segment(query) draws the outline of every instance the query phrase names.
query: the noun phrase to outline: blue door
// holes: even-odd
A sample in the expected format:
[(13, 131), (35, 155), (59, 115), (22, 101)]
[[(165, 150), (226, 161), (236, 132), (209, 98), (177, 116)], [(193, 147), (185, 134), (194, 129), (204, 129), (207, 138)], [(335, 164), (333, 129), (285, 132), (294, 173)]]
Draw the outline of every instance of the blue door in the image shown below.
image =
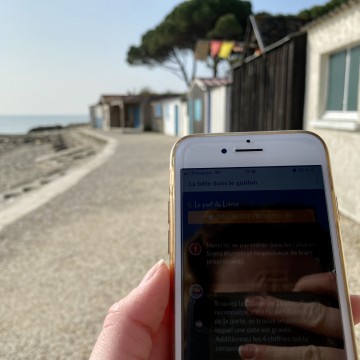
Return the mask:
[(139, 128), (140, 126), (140, 105), (129, 105), (127, 109), (127, 125), (128, 127)]
[(187, 105), (188, 112), (189, 130), (189, 134), (193, 134), (194, 132), (194, 124), (193, 107), (193, 103), (192, 99), (189, 99)]
[(177, 105), (175, 105), (175, 135), (178, 136), (179, 132), (179, 106)]
[(134, 109), (134, 114), (133, 112), (134, 118), (134, 128), (139, 128), (140, 126), (140, 105), (136, 105)]
[(95, 128), (100, 129), (102, 128), (103, 124), (102, 118), (100, 117), (96, 117), (95, 122)]

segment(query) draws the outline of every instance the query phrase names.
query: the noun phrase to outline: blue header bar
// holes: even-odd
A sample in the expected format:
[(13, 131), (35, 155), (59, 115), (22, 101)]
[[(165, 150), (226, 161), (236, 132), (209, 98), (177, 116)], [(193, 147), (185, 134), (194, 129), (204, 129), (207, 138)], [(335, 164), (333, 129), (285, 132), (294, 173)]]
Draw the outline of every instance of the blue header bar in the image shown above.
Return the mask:
[(279, 190), (324, 189), (321, 166), (289, 166), (267, 167), (226, 168), (198, 169), (182, 169), (181, 174), (183, 190), (185, 192), (225, 191), (246, 191)]

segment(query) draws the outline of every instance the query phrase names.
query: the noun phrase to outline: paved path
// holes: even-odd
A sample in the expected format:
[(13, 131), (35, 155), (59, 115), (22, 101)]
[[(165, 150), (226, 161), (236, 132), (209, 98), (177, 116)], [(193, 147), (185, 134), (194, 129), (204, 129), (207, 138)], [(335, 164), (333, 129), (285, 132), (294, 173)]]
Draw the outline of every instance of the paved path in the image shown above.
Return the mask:
[[(170, 149), (175, 139), (156, 134), (126, 135), (118, 133), (110, 133), (119, 142), (115, 152), (103, 165), (94, 170), (74, 186), (24, 217), (5, 227), (0, 233), (0, 359), (47, 359), (88, 359), (98, 331), (109, 306), (123, 296), (138, 283), (148, 268), (160, 258), (167, 258), (167, 208), (168, 186), (168, 161)], [(360, 226), (343, 219), (345, 253), (348, 263), (351, 290), (360, 294), (360, 283), (358, 277), (360, 246)]]
[(109, 306), (123, 296), (138, 283), (149, 267), (161, 258), (167, 259), (167, 223), (168, 167), (169, 152), (176, 139), (154, 134), (140, 134), (125, 135), (112, 133), (119, 143), (114, 154), (109, 160), (82, 179), (78, 184), (41, 207), (12, 224), (5, 227), (0, 233), (0, 359), (88, 359), (98, 331)]

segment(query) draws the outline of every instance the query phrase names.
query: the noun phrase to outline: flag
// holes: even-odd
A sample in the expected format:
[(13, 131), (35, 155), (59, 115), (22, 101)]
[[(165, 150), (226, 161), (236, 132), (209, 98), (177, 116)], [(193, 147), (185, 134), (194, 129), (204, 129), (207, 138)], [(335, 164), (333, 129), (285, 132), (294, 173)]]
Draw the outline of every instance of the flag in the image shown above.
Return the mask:
[(225, 59), (229, 57), (235, 44), (234, 42), (226, 41), (224, 41), (221, 45), (221, 47), (219, 51), (218, 56), (219, 58), (223, 58)]
[(195, 59), (198, 60), (206, 60), (207, 56), (209, 55), (210, 45), (209, 41), (205, 40), (198, 40), (196, 44), (195, 51)]
[(222, 42), (220, 41), (211, 41), (210, 45), (211, 51), (211, 55), (212, 57), (216, 57), (218, 54), (220, 50)]

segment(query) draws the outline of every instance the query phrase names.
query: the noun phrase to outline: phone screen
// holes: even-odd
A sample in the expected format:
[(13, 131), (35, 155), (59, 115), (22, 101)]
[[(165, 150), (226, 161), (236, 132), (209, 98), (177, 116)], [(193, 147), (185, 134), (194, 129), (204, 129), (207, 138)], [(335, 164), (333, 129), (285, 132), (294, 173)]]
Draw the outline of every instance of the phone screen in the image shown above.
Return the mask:
[[(305, 316), (292, 309), (294, 303), (320, 304), (338, 310), (337, 291), (295, 290), (300, 281), (308, 276), (334, 271), (334, 263), (323, 177), (321, 166), (281, 166), (269, 167), (181, 169), (182, 227), (182, 307), (184, 359), (239, 359), (239, 345), (254, 344), (287, 347), (314, 345), (340, 349), (344, 347), (342, 336), (327, 335), (308, 328), (308, 324), (304, 323)], [(282, 299), (283, 308), (268, 308), (262, 314), (260, 305), (263, 298)], [(342, 334), (341, 323), (334, 325), (340, 327), (337, 332)]]

